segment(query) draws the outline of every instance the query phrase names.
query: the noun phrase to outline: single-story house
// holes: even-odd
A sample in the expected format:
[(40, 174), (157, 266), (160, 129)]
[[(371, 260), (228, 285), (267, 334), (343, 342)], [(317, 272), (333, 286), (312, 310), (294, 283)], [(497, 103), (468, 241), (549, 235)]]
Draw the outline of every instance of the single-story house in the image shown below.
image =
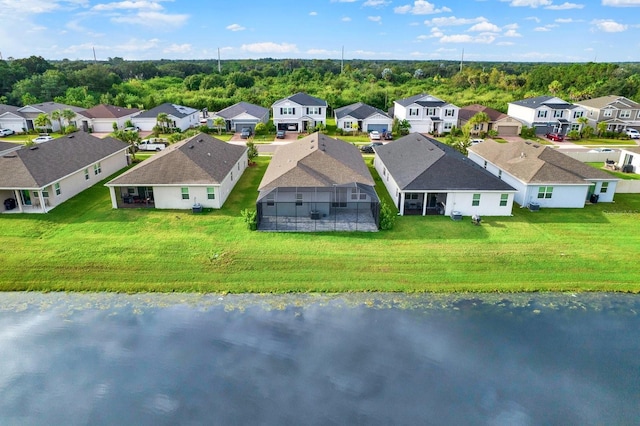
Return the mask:
[(532, 207), (581, 208), (585, 206), (586, 201), (597, 202), (612, 202), (618, 180), (610, 174), (587, 165), (553, 148), (528, 141), (513, 142), (502, 144), (489, 140), (469, 148), (469, 159), (475, 162), (513, 187), (518, 191), (514, 200), (520, 205)]
[(127, 166), (127, 152), (130, 145), (110, 137), (101, 139), (84, 132), (76, 132), (69, 135), (29, 147), (23, 146), (19, 149), (8, 152), (3, 152), (0, 158), (0, 199), (3, 203), (0, 207), (1, 212), (45, 213), (103, 179)]
[(388, 192), (397, 205), (401, 215), (420, 215), (501, 216), (511, 216), (513, 202), (516, 191), (513, 187), (488, 172), (451, 147), (418, 133), (413, 133), (387, 144), (374, 148), (375, 154), (374, 165)]
[(300, 92), (286, 98), (277, 101), (272, 105), (273, 115), (273, 122), (278, 130), (295, 131), (300, 133), (310, 131), (320, 124), (326, 126), (326, 120), (328, 105), (326, 101), (309, 95), (305, 93)]
[(12, 130), (16, 133), (20, 133), (24, 132), (26, 128), (26, 124), (24, 116), (19, 112), (20, 107), (10, 105), (0, 104), (0, 128), (6, 128)]
[(154, 155), (106, 184), (110, 191), (113, 208), (136, 207), (147, 207), (161, 209), (190, 209), (194, 207), (221, 208), (248, 165), (247, 147), (227, 143), (206, 134), (201, 133), (190, 138), (170, 146)]
[(496, 130), (499, 136), (518, 136), (521, 132), (522, 126), (522, 122), (508, 115), (494, 109), (478, 104), (473, 104), (460, 108), (458, 115), (458, 127), (462, 127), (474, 116), (479, 113), (486, 113), (489, 119), (489, 122), (475, 124), (471, 130), (471, 134), (478, 134), (492, 130)]
[(620, 155), (618, 161), (616, 165), (618, 169), (624, 172), (629, 173), (640, 173), (640, 147), (633, 148), (620, 148)]
[(196, 109), (184, 106), (169, 103), (165, 103), (141, 113), (132, 118), (132, 123), (142, 131), (152, 131), (155, 126), (159, 124), (157, 120), (158, 115), (163, 113), (167, 115), (168, 123), (164, 124), (170, 128), (177, 128), (184, 131), (192, 127), (197, 127), (200, 123), (200, 112)]
[(125, 123), (130, 120), (142, 111), (136, 108), (127, 108), (104, 104), (100, 104), (84, 111), (82, 115), (87, 118), (82, 121), (81, 128), (87, 132), (90, 128), (93, 132), (106, 133), (110, 133), (114, 130), (113, 125), (115, 124), (119, 130), (126, 128)]
[[(68, 124), (79, 127), (77, 123), (85, 118), (83, 114), (84, 108), (53, 102), (46, 102), (37, 104), (28, 105), (21, 107), (16, 107), (5, 105), (0, 105), (0, 127), (10, 129), (17, 133), (33, 130), (38, 130), (34, 123), (35, 119), (41, 114), (46, 114), (50, 117), (52, 131), (56, 132), (60, 130), (60, 122), (51, 118), (51, 114), (55, 111), (60, 111), (69, 110), (73, 111), (76, 115)], [(62, 118), (63, 126), (65, 120)]]
[[(336, 109), (334, 112), (337, 128), (345, 132), (351, 132), (357, 130), (367, 132), (377, 131), (381, 133), (392, 130), (393, 119), (385, 112), (379, 109), (363, 103), (359, 102)], [(353, 127), (357, 124), (357, 128)]]
[(267, 124), (269, 117), (269, 109), (261, 106), (245, 102), (240, 102), (215, 113), (207, 121), (209, 127), (213, 128), (215, 119), (219, 117), (223, 118), (225, 121), (225, 130), (239, 132), (246, 127), (250, 128), (254, 130), (256, 125), (260, 122)]
[(354, 145), (316, 132), (301, 139), (277, 148), (259, 186), (259, 194), (256, 205), (258, 226), (258, 230), (279, 231), (378, 231), (380, 203), (374, 188), (374, 181), (359, 151)]

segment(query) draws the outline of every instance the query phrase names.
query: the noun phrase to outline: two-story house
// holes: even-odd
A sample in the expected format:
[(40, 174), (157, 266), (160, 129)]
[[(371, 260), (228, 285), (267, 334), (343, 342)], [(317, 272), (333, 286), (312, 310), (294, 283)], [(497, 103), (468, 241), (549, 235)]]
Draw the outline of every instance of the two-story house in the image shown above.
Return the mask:
[(446, 133), (450, 132), (453, 127), (457, 125), (459, 107), (427, 94), (421, 94), (410, 97), (394, 101), (393, 116), (399, 120), (406, 120), (411, 124), (410, 132), (438, 134)]
[(273, 122), (278, 130), (282, 130), (302, 132), (313, 131), (314, 128), (320, 124), (326, 126), (327, 105), (326, 101), (309, 95), (305, 93), (300, 92), (286, 98), (278, 100), (272, 105), (273, 115)]
[(599, 122), (607, 122), (607, 131), (617, 131), (622, 132), (630, 128), (640, 130), (640, 104), (621, 96), (610, 95), (577, 102), (575, 103), (585, 109), (589, 125), (595, 128)]
[(508, 115), (517, 119), (527, 126), (535, 128), (537, 134), (556, 133), (565, 134), (572, 130), (580, 131), (582, 126), (578, 119), (586, 114), (585, 108), (567, 102), (559, 98), (550, 96), (541, 96), (508, 103)]

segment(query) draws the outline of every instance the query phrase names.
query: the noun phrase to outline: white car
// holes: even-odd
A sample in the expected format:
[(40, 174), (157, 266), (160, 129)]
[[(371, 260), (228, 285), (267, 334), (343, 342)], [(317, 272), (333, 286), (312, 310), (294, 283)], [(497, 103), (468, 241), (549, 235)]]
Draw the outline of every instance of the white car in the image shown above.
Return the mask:
[(595, 153), (602, 153), (615, 152), (615, 150), (610, 148), (596, 148), (591, 150), (588, 152)]
[(640, 133), (638, 130), (634, 129), (627, 129), (626, 132), (627, 136), (628, 136), (632, 139), (640, 139)]
[(4, 128), (0, 129), (0, 137), (8, 136), (14, 134), (14, 131), (10, 129), (7, 129)]
[(381, 138), (380, 132), (376, 131), (371, 131), (369, 135), (371, 140), (380, 140)]
[(484, 139), (478, 138), (474, 138), (476, 139), (471, 139), (470, 141), (471, 145), (474, 145), (484, 142)]
[(40, 136), (34, 139), (33, 138), (33, 142), (37, 144), (53, 140), (53, 137), (49, 136)]

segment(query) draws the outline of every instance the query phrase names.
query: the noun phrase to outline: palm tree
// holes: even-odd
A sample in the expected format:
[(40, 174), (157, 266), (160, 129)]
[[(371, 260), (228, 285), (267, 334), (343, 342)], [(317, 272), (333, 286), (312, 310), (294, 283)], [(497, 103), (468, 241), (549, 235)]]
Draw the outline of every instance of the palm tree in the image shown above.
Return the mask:
[(488, 123), (490, 120), (490, 118), (487, 113), (483, 112), (478, 112), (473, 116), (469, 119), (468, 124), (473, 125), (471, 126), (480, 125), (480, 131), (485, 131), (484, 128), (484, 123)]
[(55, 110), (50, 113), (50, 115), (52, 120), (56, 120), (58, 122), (59, 126), (60, 133), (64, 133), (64, 128), (62, 122), (62, 114), (60, 110)]
[(67, 126), (69, 126), (71, 125), (71, 121), (76, 117), (76, 113), (72, 110), (68, 108), (67, 108), (63, 110), (61, 114), (63, 118), (67, 121)]
[(39, 128), (42, 133), (42, 129), (46, 129), (51, 126), (51, 121), (48, 115), (44, 113), (40, 113), (33, 121), (35, 127)]
[(576, 120), (580, 125), (580, 130), (579, 130), (582, 137), (584, 129), (588, 122), (588, 119), (585, 117), (583, 116), (576, 119), (578, 120)]
[(225, 121), (223, 117), (216, 117), (213, 121), (214, 126), (217, 127), (218, 131), (219, 136), (220, 135), (222, 131), (222, 129), (225, 125)]
[(162, 128), (164, 134), (165, 133), (168, 127), (168, 125), (169, 121), (167, 113), (159, 113), (157, 116), (157, 121), (158, 125)]

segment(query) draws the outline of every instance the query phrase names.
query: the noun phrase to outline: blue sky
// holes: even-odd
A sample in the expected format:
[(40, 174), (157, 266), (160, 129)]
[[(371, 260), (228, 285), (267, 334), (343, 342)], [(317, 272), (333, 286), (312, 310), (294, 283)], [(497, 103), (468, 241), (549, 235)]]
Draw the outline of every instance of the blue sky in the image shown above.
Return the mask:
[(219, 48), (222, 59), (259, 58), (339, 59), (343, 46), (345, 59), (459, 60), (464, 49), (465, 60), (492, 61), (573, 62), (597, 61), (601, 62), (640, 61), (640, 0), (461, 0), (457, 1), (395, 0), (246, 0), (242, 1), (196, 0), (0, 0), (0, 53), (3, 59), (38, 55), (48, 59), (93, 59), (93, 47), (99, 60), (117, 56), (132, 60), (153, 59), (202, 59), (217, 58)]

